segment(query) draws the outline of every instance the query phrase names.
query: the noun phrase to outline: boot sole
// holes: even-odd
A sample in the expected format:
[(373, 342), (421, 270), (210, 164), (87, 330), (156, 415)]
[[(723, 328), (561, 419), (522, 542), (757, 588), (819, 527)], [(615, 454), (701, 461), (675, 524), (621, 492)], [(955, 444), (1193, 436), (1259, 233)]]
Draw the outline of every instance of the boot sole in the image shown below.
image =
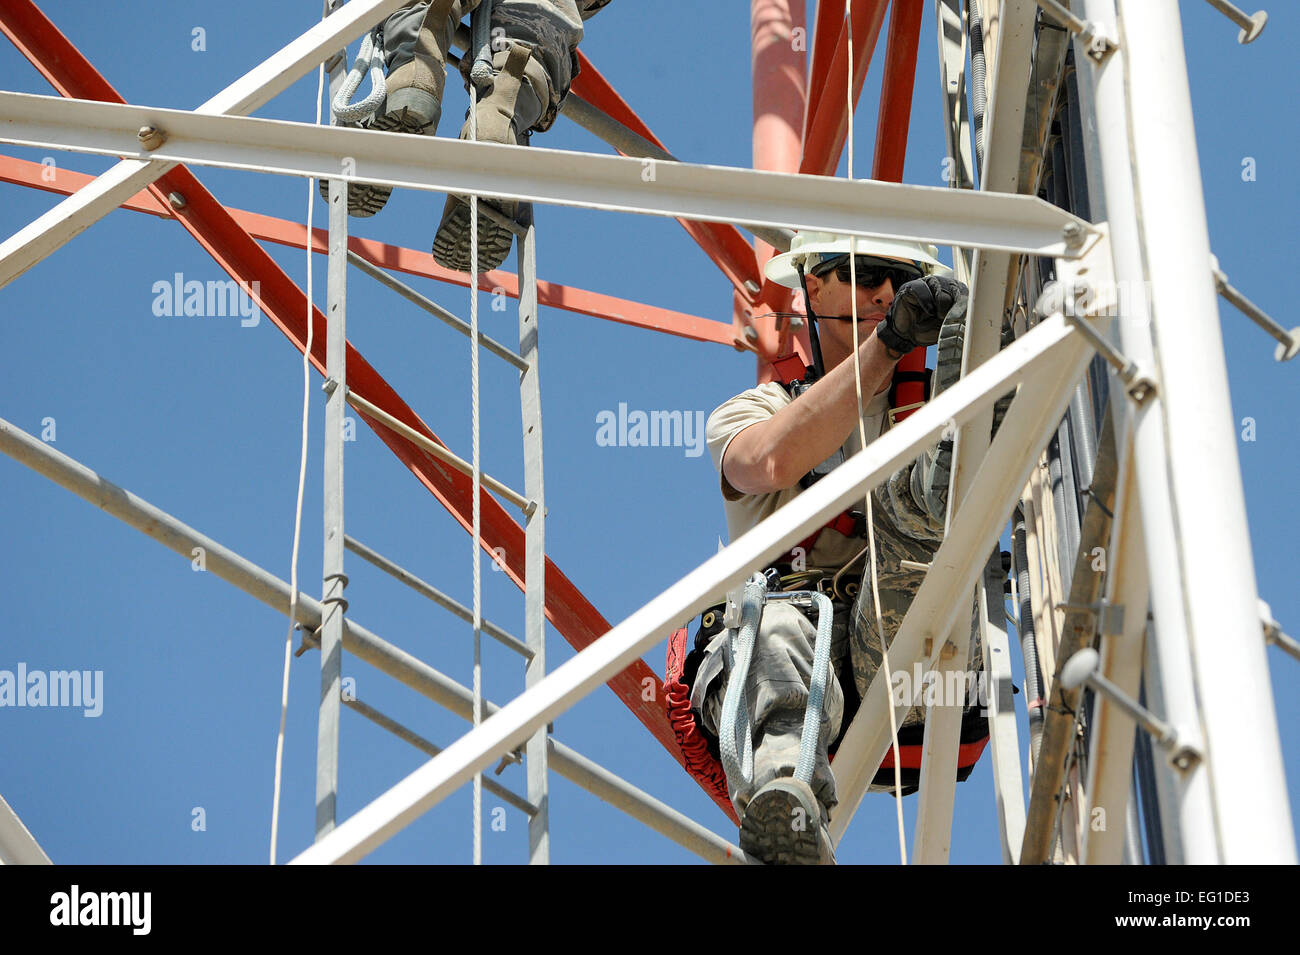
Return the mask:
[[(350, 183), (348, 189), (348, 213), (351, 218), (369, 218), (379, 212), (385, 205), (392, 191), (391, 187), (362, 183)], [(328, 203), (328, 181), (323, 179), (319, 181), (319, 191), (322, 199)]]
[[(782, 778), (765, 785), (747, 805), (741, 821), (739, 844), (744, 852), (770, 865), (820, 865), (824, 854), (830, 855), (823, 847), (824, 836), (821, 825), (820, 808), (809, 787), (791, 778)], [(794, 826), (800, 819), (800, 812), (803, 826), (802, 831)]]
[[(440, 118), (440, 102), (426, 91), (414, 88), (403, 88), (395, 91), (385, 100), (367, 128), (383, 131), (423, 134), (434, 131)], [(362, 183), (351, 183), (348, 190), (348, 215), (357, 218), (368, 218), (382, 210), (391, 194), (392, 187)], [(328, 202), (328, 180), (320, 180), (320, 195)]]
[(432, 134), (440, 121), (441, 101), (428, 91), (417, 87), (404, 87), (389, 92), (383, 111), (377, 119), (374, 127), (387, 130), (398, 129), (398, 125), (382, 125), (383, 122), (391, 122), (401, 125), (399, 131)]
[[(470, 215), (468, 205), (450, 196), (447, 203), (454, 207), (447, 210), (434, 238), (432, 252), (436, 262), (446, 268), (469, 274), (474, 265), (470, 260)], [(478, 217), (478, 272), (482, 273), (499, 267), (509, 255), (513, 244), (514, 235), (512, 231), (497, 224), (480, 213)]]

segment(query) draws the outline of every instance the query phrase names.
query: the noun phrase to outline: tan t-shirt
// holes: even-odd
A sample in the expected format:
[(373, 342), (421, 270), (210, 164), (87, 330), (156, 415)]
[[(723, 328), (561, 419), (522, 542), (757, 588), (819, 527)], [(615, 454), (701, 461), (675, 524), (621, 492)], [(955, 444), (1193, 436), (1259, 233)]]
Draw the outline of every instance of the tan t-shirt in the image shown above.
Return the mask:
[[(769, 382), (750, 389), (728, 400), (712, 412), (706, 424), (706, 441), (719, 476), (730, 540), (734, 541), (802, 492), (804, 488), (798, 484), (785, 490), (763, 494), (744, 494), (731, 486), (722, 472), (722, 459), (731, 440), (745, 428), (770, 418), (793, 401), (783, 386), (776, 382)], [(846, 537), (833, 530), (826, 530), (819, 537), (807, 558), (808, 567), (839, 567), (854, 557), (862, 548), (862, 541)], [(865, 405), (863, 418), (867, 442), (873, 441), (888, 428), (888, 391), (872, 397)], [(862, 449), (856, 427), (842, 447), (847, 458)]]

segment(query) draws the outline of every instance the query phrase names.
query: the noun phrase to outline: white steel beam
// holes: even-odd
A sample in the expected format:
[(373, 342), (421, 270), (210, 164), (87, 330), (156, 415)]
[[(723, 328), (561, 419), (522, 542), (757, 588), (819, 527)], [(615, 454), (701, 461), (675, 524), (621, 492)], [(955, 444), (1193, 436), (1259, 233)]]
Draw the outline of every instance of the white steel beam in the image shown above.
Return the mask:
[(422, 767), (369, 804), (292, 862), (309, 864), (355, 862), (455, 790), (502, 753), (512, 750), (540, 727), (601, 684), (655, 644), (680, 621), (698, 613), (754, 571), (858, 499), (922, 449), (952, 420), (961, 422), (1041, 366), (1054, 378), (1065, 361), (1085, 348), (1081, 338), (1058, 321), (1046, 323), (910, 417), (901, 427), (890, 431), (639, 610)]
[[(187, 111), (8, 93), (0, 94), (0, 142), (321, 178), (342, 178), (417, 189), (496, 196), (589, 208), (750, 225), (767, 225), (1070, 257), (1082, 250), (1066, 248), (1061, 232), (1069, 223), (1090, 234), (1091, 225), (1034, 197), (980, 194), (971, 191), (638, 159), (231, 116), (206, 115)], [(143, 152), (136, 130), (147, 124), (164, 131), (165, 141), (150, 153)], [(65, 202), (94, 188), (91, 184)]]
[(1108, 213), (1114, 227), (1115, 274), (1130, 292), (1132, 308), (1119, 322), (1121, 349), (1156, 381), (1158, 394), (1135, 413), (1135, 451), (1155, 623), (1156, 653), (1166, 712), (1160, 715), (1184, 732), (1202, 736), (1207, 759), (1178, 779), (1181, 830), (1187, 863), (1296, 863), (1293, 831), (1265, 650), (1258, 636), (1257, 594), (1220, 327), (1177, 0), (1085, 0), (1087, 18), (1114, 32), (1119, 48), (1100, 67), (1080, 56), (1082, 77), (1093, 86), (1099, 147)]
[[(0, 244), (0, 288), (13, 280), (170, 170), (174, 161), (152, 161), (137, 139), (133, 148), (112, 155), (142, 154), (140, 159), (124, 159), (87, 186), (60, 203)], [(403, 5), (406, 0), (352, 0), (340, 10), (315, 24), (311, 28), (197, 108), (197, 114), (249, 114), (294, 83), (332, 53), (353, 40)], [(134, 138), (141, 127), (153, 124), (143, 121), (130, 134)]]
[[(986, 122), (986, 150), (979, 183), (983, 193), (1017, 193), (1025, 110), (1029, 91), (1036, 5), (1032, 0), (1005, 0), (1000, 19)], [(948, 861), (962, 712), (960, 707), (947, 706), (928, 709), (920, 779), (913, 861), (919, 864), (942, 864)], [(972, 266), (971, 288), (962, 371), (967, 374), (999, 351), (1004, 305), (1012, 257), (1008, 252), (976, 249)], [(975, 470), (988, 453), (992, 408), (972, 418), (956, 435), (946, 526), (951, 527), (955, 510), (968, 491)], [(966, 670), (970, 625), (968, 615), (959, 613), (946, 639), (956, 655), (942, 662), (939, 671)]]
[[(1173, 561), (1188, 610), (1188, 634), (1206, 743), (1222, 861), (1228, 864), (1257, 863), (1296, 864), (1297, 854), (1265, 648), (1259, 639), (1258, 596), (1224, 353), (1177, 0), (1120, 0), (1120, 40), (1127, 50), (1134, 168), (1138, 182), (1136, 216), (1143, 234), (1143, 256), (1151, 286), (1151, 325), (1143, 331), (1152, 339), (1170, 454), (1160, 463), (1169, 483), (1162, 500), (1173, 506), (1177, 550), (1155, 555), (1152, 565), (1165, 573)], [(1206, 507), (1213, 508), (1214, 520), (1206, 520)]]
[(0, 865), (47, 865), (52, 864), (48, 856), (4, 798), (0, 795)]
[[(1036, 461), (1037, 451), (1046, 441), (1067, 406), (1071, 390), (1094, 352), (1081, 335), (1070, 336), (1059, 314), (1042, 323), (917, 413), (940, 407), (945, 398), (973, 382), (986, 380), (986, 374), (1017, 354), (1029, 343), (1050, 335), (1063, 345), (1034, 367), (1013, 404), (931, 564), (930, 569), (889, 648), (892, 666), (909, 669), (916, 660), (932, 667), (958, 615), (970, 615), (970, 597), (984, 561)], [(888, 715), (891, 691), (882, 679), (873, 681), (838, 749), (835, 771), (839, 803), (831, 817), (831, 834), (838, 844), (891, 743)], [(990, 395), (995, 398), (1008, 389)]]

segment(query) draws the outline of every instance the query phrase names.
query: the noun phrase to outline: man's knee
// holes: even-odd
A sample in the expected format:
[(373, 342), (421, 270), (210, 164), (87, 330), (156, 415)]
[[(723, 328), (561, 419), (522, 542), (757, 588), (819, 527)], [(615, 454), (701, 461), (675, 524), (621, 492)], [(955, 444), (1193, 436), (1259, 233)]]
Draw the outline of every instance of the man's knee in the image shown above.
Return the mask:
[[(808, 617), (787, 602), (779, 601), (765, 605), (756, 637), (746, 683), (749, 706), (756, 722), (760, 723), (771, 713), (786, 710), (801, 710), (807, 706), (812, 675), (817, 629)], [(704, 727), (716, 734), (717, 719), (730, 677), (725, 648), (727, 636), (725, 631), (713, 640), (698, 672), (692, 699)], [(823, 704), (823, 719), (832, 734), (837, 733), (843, 715), (844, 699), (840, 685), (831, 672)]]

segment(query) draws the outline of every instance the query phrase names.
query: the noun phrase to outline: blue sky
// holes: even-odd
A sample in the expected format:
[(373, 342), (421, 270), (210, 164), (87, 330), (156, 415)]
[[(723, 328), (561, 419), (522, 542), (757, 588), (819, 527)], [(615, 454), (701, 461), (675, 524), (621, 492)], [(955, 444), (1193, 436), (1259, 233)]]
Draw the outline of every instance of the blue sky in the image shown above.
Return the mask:
[[(278, 614), (7, 458), (0, 460), (0, 668), (103, 670), (103, 715), (65, 709), (0, 709), (0, 790), (56, 862), (250, 863), (266, 860), (285, 623)], [(55, 447), (287, 580), (302, 410), (300, 357), (269, 320), (156, 316), (154, 283), (227, 277), (174, 223), (117, 211), (0, 292), (0, 416), (35, 434), (53, 417)], [(753, 361), (743, 353), (544, 309), (541, 343), (549, 554), (611, 622), (618, 622), (711, 555), (726, 528), (710, 459), (679, 448), (604, 447), (596, 441), (598, 414), (619, 408), (706, 412), (753, 382)], [(1235, 28), (1203, 2), (1182, 4), (1212, 245), (1232, 281), (1286, 326), (1298, 205), (1290, 166), (1300, 144), (1285, 111), (1298, 93), (1285, 43), (1300, 15), (1280, 3), (1264, 36), (1249, 48), (1235, 44)], [(748, 3), (644, 5), (618, 0), (591, 22), (583, 50), (682, 159), (734, 166), (750, 165), (751, 117)], [(132, 103), (191, 109), (309, 26), (319, 4), (194, 3), (117, 7), (75, 0), (48, 0), (42, 7)], [(1256, 440), (1239, 445), (1260, 593), (1289, 632), (1300, 632), (1300, 596), (1294, 587), (1300, 505), (1288, 488), (1300, 465), (1294, 410), (1300, 403), (1296, 365), (1277, 366), (1270, 339), (1226, 305), (1222, 317), (1236, 420), (1255, 418)], [(731, 292), (712, 265), (674, 221), (552, 207), (538, 209), (540, 275), (551, 280), (727, 321)], [(453, 450), (470, 454), (469, 351), (464, 338), (353, 270), (350, 279), (349, 338)], [(347, 450), (347, 531), (468, 604), (472, 584), (470, 538), (363, 424)], [(605, 688), (555, 720), (556, 737), (731, 839), (731, 825)], [(471, 628), (349, 554), (351, 615), (468, 686), (472, 663)], [(696, 858), (557, 776), (552, 778), (552, 859), (557, 862), (693, 862)], [(310, 653), (293, 661), (281, 823), (281, 861), (312, 840), (318, 657)], [(349, 712), (342, 726), (340, 819), (353, 813), (425, 761), (422, 754)], [(482, 360), (483, 469), (523, 487), (518, 390), (510, 368), (486, 352)], [(466, 787), (370, 856), (372, 862), (470, 861), (471, 803)], [(932, 15), (923, 29), (905, 182), (941, 185), (940, 106)], [(361, 698), (443, 746), (466, 725), (362, 662), (344, 660)], [(197, 175), (225, 204), (302, 222), (309, 190), (301, 180), (198, 168)], [(952, 857), (957, 863), (999, 860), (988, 756), (958, 791)], [(399, 191), (378, 218), (354, 222), (355, 233), (426, 250), (442, 206), (442, 196)], [(300, 578), (307, 593), (320, 593), (322, 400), (315, 376)], [(867, 798), (840, 852), (842, 862), (897, 861), (893, 799)], [(1269, 651), (1290, 792), (1300, 791), (1300, 702), (1293, 661)], [(523, 633), (523, 596), (483, 562), (484, 616), (515, 633)], [(523, 689), (520, 659), (485, 639), (485, 694), (502, 703)], [(55, 196), (0, 185), (0, 230), (8, 235), (53, 205)], [(525, 817), (507, 808), (505, 832), (484, 831), (485, 862), (526, 861)], [(315, 75), (273, 100), (258, 116), (312, 121)], [(864, 93), (855, 141), (860, 173), (870, 160), (882, 49)], [(45, 94), (50, 88), (8, 43), (0, 43), (4, 88)], [(538, 144), (606, 153), (604, 145), (563, 119)], [(93, 173), (109, 167), (103, 158), (8, 148), (10, 154)], [(515, 312), (492, 312), (483, 301), (483, 330), (504, 342), (518, 341)], [(467, 292), (416, 279), (411, 283), (456, 313), (468, 314)], [(268, 246), (288, 274), (305, 282), (305, 253)], [(465, 98), (449, 90), (441, 133), (456, 133)], [(553, 631), (547, 649), (553, 666), (573, 653)], [(522, 792), (522, 771), (512, 766), (500, 780)], [(324, 259), (316, 260), (317, 300), (324, 298)], [(206, 51), (192, 50), (194, 28), (205, 30)], [(1255, 159), (1256, 180), (1242, 180), (1245, 158)], [(206, 831), (192, 829), (195, 807), (204, 809)], [(645, 658), (662, 673), (662, 646)], [(916, 800), (906, 800), (909, 840)]]

